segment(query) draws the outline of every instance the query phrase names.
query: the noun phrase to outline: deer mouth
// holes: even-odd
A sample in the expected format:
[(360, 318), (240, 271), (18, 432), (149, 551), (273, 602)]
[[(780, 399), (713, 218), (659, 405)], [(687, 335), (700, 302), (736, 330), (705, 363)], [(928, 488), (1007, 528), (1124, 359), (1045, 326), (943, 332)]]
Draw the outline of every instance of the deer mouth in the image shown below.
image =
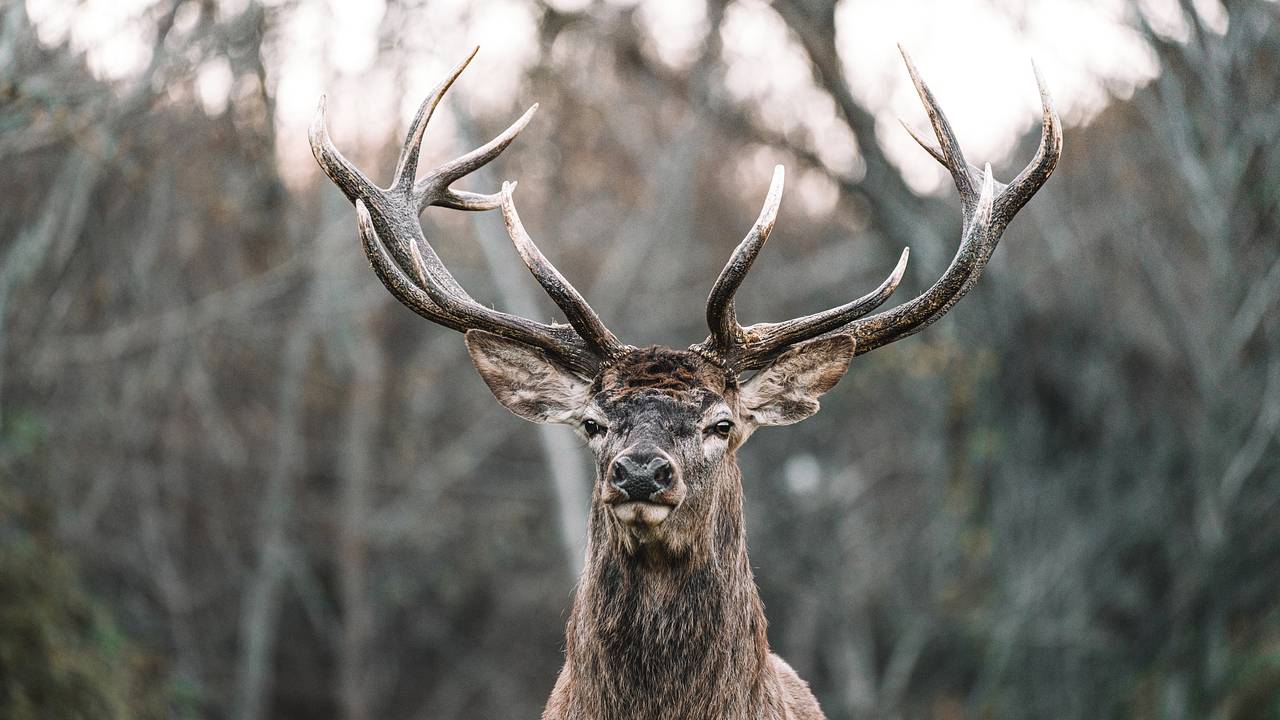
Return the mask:
[(611, 506), (612, 513), (622, 524), (637, 528), (651, 528), (661, 524), (669, 515), (676, 505), (665, 503), (639, 500), (641, 501), (628, 501), (615, 504)]

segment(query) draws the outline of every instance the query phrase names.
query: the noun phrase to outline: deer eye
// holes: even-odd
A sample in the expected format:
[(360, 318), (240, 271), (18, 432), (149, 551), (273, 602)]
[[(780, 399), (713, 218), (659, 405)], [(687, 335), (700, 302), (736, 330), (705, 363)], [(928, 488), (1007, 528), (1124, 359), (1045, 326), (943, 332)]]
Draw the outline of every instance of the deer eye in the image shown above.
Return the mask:
[(583, 423), (583, 431), (591, 438), (597, 437), (606, 432), (607, 428), (596, 421), (592, 419), (586, 419)]
[(713, 432), (722, 437), (728, 437), (734, 426), (733, 422), (728, 420), (721, 420), (713, 425), (711, 429)]

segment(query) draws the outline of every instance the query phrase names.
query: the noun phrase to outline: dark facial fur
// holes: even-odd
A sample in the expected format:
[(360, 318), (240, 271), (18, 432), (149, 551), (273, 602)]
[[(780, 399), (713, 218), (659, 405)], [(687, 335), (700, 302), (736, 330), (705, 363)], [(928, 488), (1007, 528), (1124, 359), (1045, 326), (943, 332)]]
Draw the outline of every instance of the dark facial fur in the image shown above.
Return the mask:
[[(601, 512), (592, 512), (600, 542), (612, 542), (625, 552), (667, 553), (673, 557), (694, 553), (707, 554), (707, 522), (726, 483), (737, 484), (737, 478), (724, 470), (734, 464), (733, 452), (740, 436), (736, 431), (724, 438), (711, 427), (724, 419), (737, 426), (738, 419), (733, 408), (737, 382), (720, 369), (693, 352), (650, 347), (633, 352), (602, 372), (594, 381), (587, 415), (608, 430), (589, 442), (597, 461), (597, 480), (592, 502)], [(679, 498), (678, 504), (657, 528), (622, 524), (602, 506), (610, 497), (610, 469), (618, 456), (638, 448), (655, 448), (670, 458), (675, 470), (675, 486), (671, 495)]]

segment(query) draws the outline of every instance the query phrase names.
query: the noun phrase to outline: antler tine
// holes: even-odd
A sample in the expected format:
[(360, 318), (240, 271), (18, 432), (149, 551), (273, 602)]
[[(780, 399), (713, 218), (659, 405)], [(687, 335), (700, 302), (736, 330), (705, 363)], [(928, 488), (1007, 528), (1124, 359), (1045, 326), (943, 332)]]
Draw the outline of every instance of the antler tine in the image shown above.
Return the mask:
[(730, 359), (745, 340), (742, 327), (738, 324), (734, 301), (734, 297), (749, 271), (752, 264), (771, 233), (775, 224), (784, 184), (785, 171), (782, 165), (777, 165), (772, 176), (771, 184), (759, 216), (752, 228), (737, 247), (718, 277), (708, 297), (706, 315), (711, 334), (708, 342), (703, 344), (703, 350), (723, 359)]
[(827, 333), (871, 312), (888, 300), (902, 280), (909, 258), (909, 248), (904, 248), (893, 271), (875, 290), (855, 300), (840, 306), (799, 318), (775, 323), (763, 323), (752, 325), (744, 330), (747, 342), (736, 365), (737, 369), (745, 371), (760, 368), (789, 347)]
[(421, 146), (425, 131), (436, 108), (443, 97), (474, 58), (480, 49), (477, 45), (466, 58), (455, 66), (450, 73), (421, 104), (410, 125), (406, 138), (399, 155), (391, 186), (401, 192), (407, 192), (413, 185), (416, 178)]
[[(947, 161), (940, 148), (924, 139), (903, 119), (899, 117), (899, 122), (904, 129), (918, 145), (928, 152), (937, 162), (945, 167), (947, 165)], [(972, 164), (968, 166), (972, 169)]]
[(532, 119), (539, 106), (536, 102), (508, 128), (485, 144), (435, 169), (415, 187), (415, 193), (421, 193), (423, 199), (419, 201), (419, 207), (425, 207), (432, 187), (442, 188), (442, 197), (433, 204), (467, 210), (479, 209), (486, 210), (498, 207), (502, 201), (500, 193), (485, 195), (455, 191), (448, 188), (451, 183), (489, 163), (504, 151)]
[(317, 112), (308, 130), (309, 142), (316, 160), (326, 174), (352, 202), (361, 197), (367, 197), (381, 194), (381, 190), (360, 170), (343, 156), (333, 143), (327, 128), (327, 98), (323, 93), (318, 102)]
[[(947, 168), (947, 163), (940, 148), (921, 137), (905, 120), (899, 119), (899, 123), (914, 141), (940, 164)], [(980, 187), (983, 175), (983, 169), (976, 166), (971, 163), (966, 163), (968, 174), (975, 184)], [(994, 187), (997, 197), (1008, 185), (998, 180), (994, 180)]]
[(501, 208), (507, 230), (512, 242), (524, 263), (553, 301), (564, 313), (570, 324), (591, 350), (598, 356), (605, 359), (613, 357), (626, 348), (604, 324), (579, 292), (540, 251), (523, 226), (514, 204), (513, 195), (515, 183), (504, 181), (501, 193)]
[[(385, 286), (401, 302), (425, 318), (455, 330), (482, 329), (541, 348), (566, 367), (588, 376), (594, 374), (611, 349), (622, 346), (560, 275), (541, 274), (550, 278), (544, 285), (551, 291), (553, 281), (566, 289), (552, 296), (586, 335), (580, 336), (573, 326), (553, 323), (546, 324), (494, 310), (473, 300), (450, 273), (423, 234), (418, 214), (429, 205), (466, 210), (485, 210), (499, 207), (504, 197), (499, 193), (487, 195), (450, 189), (448, 185), (496, 158), (529, 122), (536, 105), (491, 142), (427, 173), (423, 180), (415, 182), (421, 144), (427, 124), (439, 102), (476, 54), (473, 50), (418, 108), (401, 150), (391, 186), (379, 188), (335, 148), (326, 129), (324, 97), (309, 132), (313, 153), (324, 171), (356, 206), (359, 233), (368, 259)], [(575, 300), (583, 307), (571, 314), (568, 302)]]
[(996, 198), (993, 213), (994, 221), (1002, 229), (1045, 183), (1055, 168), (1061, 156), (1063, 141), (1063, 129), (1046, 84), (1033, 60), (1032, 67), (1040, 95), (1042, 110), (1042, 132), (1037, 150), (1032, 160)]
[(938, 148), (931, 148), (912, 131), (911, 136), (951, 172), (955, 184), (961, 196), (966, 216), (970, 215), (977, 200), (977, 195), (973, 181), (969, 174), (963, 152), (945, 114), (937, 103), (931, 91), (917, 71), (905, 47), (899, 44), (898, 48), (920, 99), (925, 108), (939, 143)]

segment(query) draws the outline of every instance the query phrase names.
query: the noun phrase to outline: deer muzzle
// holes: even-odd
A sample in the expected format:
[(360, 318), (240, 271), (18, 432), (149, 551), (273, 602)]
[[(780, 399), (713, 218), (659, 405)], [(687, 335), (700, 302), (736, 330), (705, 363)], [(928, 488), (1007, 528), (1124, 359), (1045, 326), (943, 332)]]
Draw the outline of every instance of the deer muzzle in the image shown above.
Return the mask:
[(671, 458), (655, 446), (631, 448), (617, 457), (610, 466), (604, 497), (605, 502), (611, 506), (616, 517), (625, 523), (651, 526), (662, 522), (683, 497), (677, 469)]

